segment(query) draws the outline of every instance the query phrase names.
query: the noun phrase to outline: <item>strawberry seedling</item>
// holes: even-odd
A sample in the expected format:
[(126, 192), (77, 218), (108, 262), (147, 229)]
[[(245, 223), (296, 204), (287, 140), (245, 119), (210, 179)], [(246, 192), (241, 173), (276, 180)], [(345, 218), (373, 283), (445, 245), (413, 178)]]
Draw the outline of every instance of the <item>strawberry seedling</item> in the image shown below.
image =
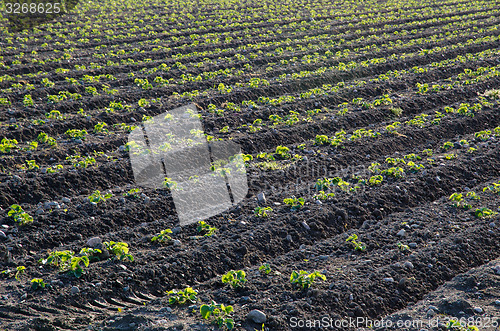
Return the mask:
[(403, 252), (410, 251), (410, 247), (407, 245), (403, 244), (399, 242), (398, 244), (397, 242), (397, 246), (400, 250), (401, 251)]
[(326, 280), (326, 276), (317, 271), (315, 271), (311, 273), (309, 273), (303, 270), (298, 271), (300, 272), (294, 271), (292, 271), (290, 278), (290, 282), (294, 285), (301, 288), (302, 289), (306, 289), (311, 287), (314, 282), (316, 277), (317, 277), (323, 280)]
[(481, 207), (483, 208), (477, 208), (474, 213), (475, 217), (480, 218), (488, 218), (498, 213), (492, 210), (486, 207)]
[(323, 201), (335, 196), (335, 194), (333, 193), (324, 193), (326, 192), (322, 190), (313, 196), (313, 198), (319, 200), (323, 200)]
[(31, 280), (31, 288), (34, 290), (42, 289), (46, 287), (46, 283), (42, 280), (44, 279), (37, 278), (35, 278)]
[(22, 278), (22, 276), (23, 276), (26, 269), (25, 266), (19, 266), (16, 268), (15, 279), (20, 282)]
[(8, 212), (8, 216), (11, 216), (17, 224), (24, 226), (33, 222), (33, 217), (28, 214), (24, 211), (20, 205), (15, 204), (10, 206), (11, 210)]
[(112, 196), (111, 192), (104, 195), (103, 196), (99, 190), (95, 190), (92, 195), (91, 194), (88, 198), (91, 203), (95, 205), (102, 201), (103, 202), (112, 197)]
[(258, 217), (262, 217), (263, 218), (268, 217), (268, 216), (267, 212), (271, 212), (274, 210), (270, 207), (256, 207), (254, 211), (254, 215)]
[(373, 186), (381, 184), (383, 180), (383, 177), (380, 175), (375, 175), (377, 176), (372, 176), (369, 180), (369, 185)]
[(223, 275), (221, 279), (224, 284), (228, 283), (234, 288), (239, 288), (244, 286), (244, 285), (247, 281), (246, 277), (246, 273), (242, 270), (238, 270), (236, 271), (232, 270)]
[(455, 201), (453, 205), (457, 208), (462, 208), (467, 210), (472, 208), (472, 206), (464, 201), (463, 194), (461, 193), (453, 193), (449, 198), (449, 200)]
[(498, 183), (493, 183), (490, 185), (484, 188), (483, 187), (483, 192), (498, 193), (500, 193), (500, 182)]
[(126, 259), (127, 259), (132, 262), (134, 261), (133, 255), (129, 254), (129, 249), (128, 244), (123, 242), (118, 242), (110, 241), (108, 242), (103, 242), (103, 247), (110, 251), (118, 260), (122, 261)]
[(123, 196), (127, 198), (139, 198), (139, 193), (142, 191), (138, 188), (134, 188), (136, 189), (132, 189), (127, 192), (123, 193)]
[(269, 274), (272, 270), (269, 264), (267, 263), (265, 263), (259, 267), (259, 271), (266, 274)]
[(169, 229), (164, 229), (166, 230), (162, 230), (160, 233), (153, 237), (151, 239), (152, 242), (157, 241), (163, 243), (169, 242), (173, 239), (167, 234), (171, 234), (173, 230)]
[(304, 198), (297, 198), (294, 196), (290, 197), (292, 198), (287, 198), (283, 200), (284, 203), (290, 206), (292, 211), (294, 211), (299, 209), (303, 207), (305, 202)]
[(197, 296), (198, 292), (190, 287), (188, 287), (183, 290), (173, 290), (166, 292), (169, 296), (168, 302), (171, 305), (177, 304), (180, 305), (188, 303), (196, 303), (198, 299)]
[(355, 234), (353, 234), (347, 238), (346, 241), (346, 242), (350, 242), (355, 250), (363, 251), (366, 249), (366, 245), (360, 241), (356, 241), (358, 240), (358, 236)]
[(201, 233), (204, 232), (204, 234), (203, 236), (207, 237), (211, 236), (215, 234), (218, 228), (210, 226), (209, 224), (203, 221), (200, 221), (198, 224), (197, 231)]
[(223, 304), (218, 304), (214, 301), (209, 305), (204, 304), (200, 308), (200, 312), (203, 318), (207, 320), (211, 319), (211, 323), (215, 325), (220, 328), (226, 327), (228, 330), (232, 330), (234, 327), (234, 321), (230, 315), (233, 311), (233, 306), (226, 306)]

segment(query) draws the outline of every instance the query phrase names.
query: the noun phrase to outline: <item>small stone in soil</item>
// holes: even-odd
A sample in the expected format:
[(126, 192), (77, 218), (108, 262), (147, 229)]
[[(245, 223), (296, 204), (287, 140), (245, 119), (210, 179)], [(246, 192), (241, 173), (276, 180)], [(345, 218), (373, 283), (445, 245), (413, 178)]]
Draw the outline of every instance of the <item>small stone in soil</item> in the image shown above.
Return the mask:
[(71, 289), (71, 293), (74, 294), (78, 294), (80, 291), (78, 287), (77, 286), (73, 286)]
[(265, 323), (267, 319), (267, 317), (262, 311), (258, 310), (253, 310), (248, 313), (247, 318), (258, 324)]
[(483, 309), (479, 307), (475, 307), (474, 309), (474, 313), (475, 312), (479, 314), (482, 314), (483, 313)]

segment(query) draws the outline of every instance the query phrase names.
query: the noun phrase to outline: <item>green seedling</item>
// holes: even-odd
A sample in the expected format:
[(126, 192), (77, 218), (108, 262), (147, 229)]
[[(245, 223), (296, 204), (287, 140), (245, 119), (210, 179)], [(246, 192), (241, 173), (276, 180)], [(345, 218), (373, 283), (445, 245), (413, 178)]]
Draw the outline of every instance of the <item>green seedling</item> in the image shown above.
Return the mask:
[(103, 196), (99, 190), (95, 190), (88, 198), (91, 203), (94, 204), (98, 204), (99, 202), (103, 202), (112, 197), (112, 196), (111, 192), (104, 195)]
[(486, 207), (481, 207), (483, 208), (477, 208), (474, 213), (475, 217), (480, 218), (488, 218), (498, 213)]
[(127, 243), (110, 241), (111, 242), (103, 242), (103, 247), (110, 251), (118, 260), (122, 261), (126, 259), (127, 259), (132, 262), (134, 261), (133, 255), (129, 254), (129, 248)]
[(480, 196), (478, 196), (475, 192), (471, 191), (469, 191), (468, 193), (467, 191), (466, 198), (476, 200), (480, 200)]
[(410, 251), (410, 247), (407, 245), (403, 244), (399, 242), (398, 244), (397, 242), (397, 246), (400, 250), (400, 251), (404, 252), (406, 251)]
[(170, 296), (169, 297), (168, 301), (170, 305), (182, 305), (188, 303), (196, 303), (198, 299), (197, 296), (198, 292), (190, 287), (188, 287), (183, 290), (171, 290), (166, 293)]
[(346, 242), (350, 242), (354, 249), (356, 250), (363, 251), (366, 249), (366, 245), (360, 241), (356, 241), (358, 240), (358, 236), (355, 234), (353, 234), (347, 238), (346, 241)]
[(372, 176), (369, 180), (369, 185), (371, 185), (373, 186), (381, 184), (383, 180), (383, 177), (380, 175), (374, 175), (376, 176)]
[(214, 301), (209, 305), (204, 304), (200, 308), (200, 312), (203, 319), (209, 320), (219, 328), (225, 327), (229, 330), (233, 329), (235, 325), (234, 321), (230, 315), (233, 311), (233, 306), (226, 306), (223, 304), (218, 304)]
[(301, 270), (299, 272), (295, 271), (292, 271), (290, 278), (290, 282), (294, 285), (301, 288), (302, 289), (306, 289), (311, 287), (314, 282), (316, 277), (317, 277), (323, 280), (326, 280), (326, 276), (317, 271), (311, 272), (313, 273), (308, 273), (307, 271)]
[(170, 178), (169, 179), (168, 177), (164, 179), (163, 184), (162, 182), (163, 187), (167, 188), (171, 190), (177, 190), (178, 188), (178, 183)]
[(256, 207), (254, 211), (254, 215), (258, 216), (256, 217), (260, 217), (264, 218), (268, 217), (268, 212), (272, 212), (274, 210), (270, 207)]
[(132, 189), (127, 192), (123, 193), (123, 196), (129, 198), (139, 198), (139, 194), (141, 191), (141, 189), (137, 188), (133, 189)]
[(472, 207), (472, 206), (464, 201), (463, 194), (461, 193), (453, 193), (449, 198), (449, 200), (451, 200), (455, 203), (453, 204), (456, 208), (471, 209)]
[(454, 144), (453, 143), (448, 141), (449, 142), (445, 142), (441, 148), (445, 150), (446, 150), (450, 149), (454, 147)]
[(323, 201), (333, 197), (336, 195), (333, 193), (324, 193), (326, 192), (322, 190), (317, 193), (318, 194), (313, 195), (313, 198), (319, 200), (323, 200)]
[(88, 257), (90, 262), (96, 261), (100, 261), (100, 259), (98, 255), (102, 253), (103, 252), (99, 249), (91, 248), (86, 247), (88, 248), (82, 248), (80, 251), (79, 255)]
[(303, 207), (305, 202), (304, 198), (297, 198), (294, 196), (290, 197), (292, 198), (287, 198), (283, 200), (284, 203), (290, 206), (292, 211), (294, 211), (299, 209)]
[(18, 143), (17, 140), (13, 139), (11, 139), (3, 138), (0, 143), (0, 152), (6, 154), (6, 153), (10, 153), (12, 149), (16, 148)]
[(78, 278), (82, 276), (84, 272), (83, 267), (88, 267), (90, 262), (89, 256), (85, 255), (81, 256), (75, 256), (74, 251), (54, 251), (49, 253), (48, 257), (45, 259), (40, 259), (39, 262), (40, 264), (47, 265), (45, 264), (57, 266), (61, 272), (69, 272)]
[(493, 183), (490, 185), (484, 188), (483, 187), (483, 192), (498, 193), (500, 193), (500, 182), (498, 183)]
[(43, 279), (37, 278), (35, 278), (31, 280), (31, 288), (34, 290), (42, 289), (46, 287), (46, 283), (44, 283)]
[(22, 278), (22, 277), (24, 274), (26, 269), (25, 266), (19, 266), (16, 268), (15, 279), (20, 282)]
[(266, 274), (269, 274), (272, 270), (269, 264), (270, 263), (265, 263), (259, 267), (259, 271)]
[(465, 323), (458, 321), (460, 320), (450, 319), (446, 325), (446, 328), (449, 330), (464, 331), (479, 331), (478, 327), (469, 325), (464, 325)]
[(317, 191), (328, 189), (332, 184), (332, 180), (328, 178), (322, 178), (318, 179), (317, 180), (314, 187)]
[(83, 130), (74, 129), (70, 129), (65, 132), (65, 134), (68, 136), (74, 139), (79, 139), (83, 140), (87, 137), (85, 136), (89, 133), (87, 131), (83, 129)]
[(15, 222), (22, 226), (29, 224), (33, 222), (33, 217), (26, 213), (20, 205), (15, 204), (10, 206), (11, 210), (9, 211), (7, 215), (13, 218)]
[(169, 229), (164, 229), (166, 230), (163, 230), (158, 234), (151, 239), (152, 242), (157, 241), (163, 243), (169, 242), (173, 239), (167, 234), (171, 234), (173, 230)]
[(197, 231), (201, 233), (201, 232), (205, 232), (203, 236), (207, 237), (211, 236), (215, 234), (218, 228), (210, 226), (209, 224), (203, 221), (199, 221), (198, 224)]
[(28, 171), (37, 170), (40, 168), (38, 164), (37, 165), (35, 160), (25, 160), (26, 164), (25, 166), (23, 165), (22, 167), (23, 169)]
[(473, 135), (477, 138), (483, 141), (485, 141), (489, 139), (491, 134), (491, 131), (487, 130), (485, 130), (477, 132)]
[(236, 270), (238, 271), (231, 270), (222, 276), (221, 281), (222, 279), (222, 283), (226, 284), (228, 283), (234, 288), (239, 288), (244, 287), (244, 285), (247, 281), (246, 277), (246, 273), (242, 270)]

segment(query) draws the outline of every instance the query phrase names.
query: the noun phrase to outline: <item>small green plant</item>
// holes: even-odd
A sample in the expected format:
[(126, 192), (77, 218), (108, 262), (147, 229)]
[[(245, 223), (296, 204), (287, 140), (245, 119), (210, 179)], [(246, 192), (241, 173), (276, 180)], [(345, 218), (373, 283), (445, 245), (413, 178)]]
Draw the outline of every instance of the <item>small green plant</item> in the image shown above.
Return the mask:
[(22, 277), (24, 274), (26, 269), (25, 266), (19, 266), (16, 268), (15, 279), (20, 282), (22, 278)]
[(451, 200), (455, 203), (453, 204), (456, 208), (471, 209), (472, 207), (472, 206), (464, 201), (463, 194), (461, 193), (453, 193), (449, 198), (449, 200)]
[(398, 107), (391, 107), (390, 110), (393, 115), (398, 116), (398, 117), (402, 115), (403, 111), (402, 108)]
[(34, 170), (38, 170), (40, 167), (37, 165), (35, 160), (26, 160), (26, 166), (23, 165), (22, 168), (25, 170), (31, 171)]
[(139, 198), (139, 194), (141, 191), (141, 189), (137, 188), (133, 189), (131, 189), (123, 194), (124, 197), (131, 198)]
[(222, 276), (221, 281), (222, 279), (222, 283), (226, 284), (228, 283), (234, 288), (239, 288), (243, 287), (246, 282), (247, 282), (246, 275), (245, 271), (241, 270), (236, 270), (238, 271), (231, 270)]
[(483, 208), (477, 208), (474, 213), (475, 217), (480, 218), (485, 218), (490, 217), (498, 213), (486, 207), (481, 207)]
[(332, 184), (332, 180), (328, 178), (318, 178), (316, 182), (314, 188), (318, 191), (328, 189)]
[(16, 148), (18, 143), (17, 140), (13, 139), (11, 139), (3, 138), (0, 143), (0, 152), (6, 154), (6, 153), (10, 153), (12, 149)]
[(118, 260), (122, 261), (126, 259), (127, 259), (132, 262), (134, 261), (133, 255), (129, 254), (129, 249), (128, 244), (123, 242), (118, 242), (110, 241), (108, 242), (103, 242), (103, 247), (110, 251)]
[(381, 184), (383, 180), (383, 177), (380, 175), (374, 175), (376, 176), (372, 176), (369, 180), (369, 185), (373, 185), (372, 186)]
[(450, 319), (446, 325), (446, 328), (449, 330), (464, 331), (479, 331), (478, 327), (469, 325), (464, 325), (465, 323), (458, 320), (452, 319)]
[(290, 197), (292, 198), (287, 198), (283, 200), (284, 203), (290, 206), (292, 211), (294, 211), (299, 209), (303, 207), (305, 202), (304, 198), (297, 198), (294, 196)]
[(48, 113), (45, 114), (46, 118), (50, 119), (63, 120), (65, 119), (65, 116), (61, 114), (61, 112), (57, 110), (53, 110)]
[(266, 274), (269, 274), (272, 270), (269, 263), (265, 263), (263, 264), (259, 267), (259, 271)]
[(397, 246), (400, 250), (400, 251), (404, 252), (406, 251), (410, 251), (410, 247), (407, 245), (403, 244), (399, 242), (398, 244), (397, 242)]
[(360, 241), (358, 241), (358, 237), (357, 234), (353, 234), (347, 238), (346, 241), (346, 242), (350, 242), (354, 249), (356, 250), (363, 251), (366, 249), (366, 245)]
[(34, 106), (34, 102), (31, 95), (25, 95), (23, 101), (23, 105), (26, 107), (30, 107)]
[(85, 136), (89, 133), (84, 129), (82, 130), (74, 129), (70, 129), (66, 131), (65, 134), (73, 139), (79, 139), (83, 140), (87, 137)]
[(170, 178), (167, 177), (163, 182), (162, 186), (171, 190), (174, 190), (178, 189), (178, 183)]
[(106, 134), (109, 133), (109, 130), (105, 128), (105, 127), (109, 126), (107, 124), (103, 122), (98, 122), (94, 127), (93, 133), (102, 133)]
[(314, 144), (315, 145), (323, 145), (329, 143), (330, 141), (329, 137), (325, 135), (318, 135), (315, 137)]
[(274, 210), (270, 207), (256, 207), (254, 211), (254, 215), (255, 215), (258, 217), (264, 217), (262, 218), (268, 217), (268, 212), (272, 212)]
[(166, 230), (163, 230), (158, 234), (151, 239), (152, 242), (157, 241), (162, 243), (169, 242), (173, 239), (167, 234), (171, 234), (173, 230), (169, 229), (164, 229)]
[(188, 303), (196, 303), (198, 299), (197, 296), (198, 292), (190, 287), (187, 287), (183, 290), (171, 290), (166, 293), (170, 296), (169, 297), (168, 301), (170, 305), (176, 305), (174, 304), (180, 305)]
[(317, 193), (318, 194), (313, 195), (313, 198), (318, 200), (322, 200), (324, 201), (329, 199), (330, 198), (334, 197), (336, 195), (333, 193), (324, 193), (326, 192), (322, 190)]
[(99, 249), (85, 247), (81, 249), (79, 253), (82, 256), (86, 256), (88, 257), (90, 262), (96, 261), (100, 261), (100, 257), (98, 256), (103, 252)]
[(425, 149), (421, 152), (424, 154), (429, 157), (431, 157), (433, 154), (433, 150), (431, 149)]
[(35, 278), (31, 280), (31, 288), (34, 290), (42, 289), (46, 287), (46, 283), (44, 283), (43, 279), (37, 278)]
[(491, 134), (491, 131), (487, 130), (485, 130), (477, 132), (473, 135), (477, 138), (483, 141), (485, 141), (489, 139)]
[(104, 195), (98, 190), (95, 190), (88, 198), (91, 203), (94, 204), (98, 204), (99, 202), (103, 202), (112, 197), (112, 193), (108, 193)]
[(198, 224), (197, 231), (201, 233), (205, 232), (203, 236), (207, 237), (211, 236), (215, 234), (218, 228), (210, 226), (209, 224), (203, 221), (199, 221)]
[(450, 149), (454, 147), (454, 144), (453, 143), (448, 141), (449, 142), (445, 142), (441, 148), (445, 150), (446, 150)]
[(483, 192), (498, 193), (500, 193), (500, 182), (498, 183), (492, 183), (492, 184), (488, 186), (483, 188)]
[(23, 226), (29, 224), (33, 222), (33, 217), (26, 213), (20, 205), (15, 204), (10, 206), (11, 210), (8, 212), (8, 216), (12, 217), (16, 223)]
[(234, 327), (234, 321), (230, 316), (233, 311), (233, 306), (226, 306), (223, 304), (218, 304), (213, 300), (210, 305), (203, 304), (200, 308), (201, 317), (207, 320), (211, 320), (211, 323), (215, 325), (220, 328), (226, 327), (228, 330), (232, 330)]
[(290, 278), (290, 282), (294, 285), (301, 288), (302, 289), (306, 289), (311, 287), (317, 277), (323, 280), (326, 280), (326, 276), (317, 271), (311, 272), (313, 273), (308, 273), (307, 271), (301, 270), (299, 271), (292, 271)]

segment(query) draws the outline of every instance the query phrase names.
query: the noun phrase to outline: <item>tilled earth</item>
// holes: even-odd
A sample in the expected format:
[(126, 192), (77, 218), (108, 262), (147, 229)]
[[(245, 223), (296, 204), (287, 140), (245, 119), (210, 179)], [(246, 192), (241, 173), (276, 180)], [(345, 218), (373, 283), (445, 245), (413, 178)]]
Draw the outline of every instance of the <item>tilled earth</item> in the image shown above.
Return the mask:
[[(241, 77), (217, 75), (207, 81), (168, 85), (145, 90), (136, 87), (129, 71), (143, 78), (144, 70), (165, 62), (173, 66), (175, 52), (185, 52), (182, 41), (165, 44), (173, 49), (129, 55), (140, 64), (91, 68), (96, 58), (91, 56), (98, 44), (84, 45), (65, 66), (86, 65), (88, 69), (70, 70), (63, 76), (51, 62), (15, 67), (16, 52), (2, 49), (2, 60), (13, 65), (4, 73), (21, 78), (44, 69), (55, 87), (38, 86), (31, 91), (36, 107), (22, 107), (23, 92), (5, 92), (10, 83), (0, 81), (1, 95), (13, 100), (12, 106), (0, 105), (0, 137), (18, 140), (23, 147), (0, 155), (0, 271), (27, 267), (19, 282), (9, 273), (0, 274), (0, 329), (14, 330), (212, 330), (216, 328), (200, 317), (199, 305), (213, 301), (233, 306), (237, 330), (305, 330), (328, 329), (379, 330), (441, 330), (450, 319), (470, 321), (481, 330), (498, 330), (500, 321), (500, 197), (497, 186), (500, 182), (500, 101), (485, 92), (500, 88), (499, 74), (481, 75), (500, 63), (497, 36), (498, 17), (483, 9), (461, 9), (442, 11), (433, 3), (434, 12), (423, 21), (413, 25), (411, 34), (393, 34), (415, 19), (349, 26), (323, 18), (330, 28), (299, 32), (287, 27), (280, 38), (298, 39), (327, 32), (339, 43), (338, 52), (376, 45), (377, 53), (352, 56), (354, 61), (414, 52), (420, 55), (393, 58), (383, 63), (296, 80), (280, 81), (271, 78), (339, 63), (342, 58), (311, 63), (276, 66), (267, 71), (264, 54), (248, 60), (256, 71)], [(194, 101), (206, 134), (237, 143), (254, 159), (246, 163), (248, 193), (241, 203), (205, 221), (218, 229), (214, 236), (198, 237), (197, 224), (180, 227), (170, 190), (139, 188), (134, 180), (125, 130), (112, 130), (112, 124), (134, 125), (146, 116), (155, 116)], [(51, 251), (71, 250), (75, 252), (105, 241), (126, 242), (135, 261), (118, 261), (103, 251), (99, 261), (92, 261), (80, 278), (39, 262)], [(384, 42), (400, 39), (405, 42), (437, 35), (453, 14), (451, 25), (470, 18), (474, 27), (474, 38), (464, 26), (445, 28), (465, 33), (460, 38), (432, 40), (424, 46), (436, 52), (423, 52), (418, 42), (400, 50)], [(67, 87), (66, 78), (80, 79), (85, 75), (114, 74), (118, 79), (106, 83), (118, 90), (117, 96), (88, 96), (83, 91), (87, 85)], [(271, 85), (255, 88), (238, 87), (224, 96), (210, 88), (221, 83), (230, 85), (256, 76), (269, 78)], [(198, 302), (181, 306), (169, 305), (167, 291), (191, 286), (198, 292)], [(321, 272), (327, 280), (317, 279), (310, 288), (302, 290), (289, 283), (292, 271)], [(209, 54), (210, 68), (189, 65), (192, 74), (244, 65), (220, 58), (218, 54)], [(245, 270), (248, 281), (242, 289), (233, 289), (221, 282), (221, 276), (231, 270)], [(347, 189), (332, 184), (326, 191), (334, 196), (318, 200), (317, 179), (339, 177), (348, 183)], [(80, 101), (65, 100), (56, 105), (37, 101), (66, 89), (85, 94)], [(31, 225), (19, 226), (8, 213), (12, 204), (18, 204), (35, 219)], [(57, 147), (51, 148), (44, 143), (32, 151), (24, 146), (43, 132), (56, 139)], [(359, 97), (369, 100), (389, 96), (391, 103), (367, 108), (350, 101)], [(68, 159), (69, 155), (94, 156), (97, 164), (75, 168)], [(295, 102), (246, 104), (242, 101), (296, 95)], [(336, 137), (342, 129), (346, 138), (339, 146), (315, 142), (317, 135)], [(301, 119), (289, 124), (271, 125), (271, 115), (289, 116), (295, 112)], [(451, 85), (431, 93), (417, 93), (416, 83)], [(165, 229), (173, 229), (171, 244), (152, 242), (152, 237)], [(393, 322), (393, 326), (337, 324), (352, 320)], [(305, 198), (304, 206), (293, 211), (283, 200), (293, 196)], [(207, 97), (174, 97), (173, 93), (209, 89)], [(113, 197), (93, 205), (87, 198), (97, 189)], [(64, 132), (75, 128), (89, 131), (85, 139), (70, 139)], [(461, 192), (470, 208), (455, 206), (449, 196)], [(104, 111), (112, 100), (122, 100), (130, 109)], [(366, 249), (357, 251), (346, 239), (355, 233)], [(31, 289), (32, 278), (42, 278), (48, 285), (39, 291)], [(257, 323), (247, 315), (256, 309), (265, 315), (265, 323)], [(66, 119), (47, 119), (45, 115), (56, 107)], [(163, 102), (137, 107), (141, 98), (159, 98)], [(269, 217), (258, 217), (253, 211), (258, 207), (270, 207)], [(300, 94), (314, 87), (328, 92), (307, 97)], [(35, 160), (41, 168), (28, 170), (22, 168), (26, 160)], [(92, 131), (99, 122), (108, 123), (109, 133)], [(355, 39), (369, 34), (371, 27), (382, 40)], [(164, 78), (177, 78), (188, 71), (172, 69)], [(386, 175), (389, 167), (402, 167), (402, 176)], [(477, 106), (473, 112), (446, 111), (447, 107), (459, 108)], [(275, 56), (272, 61), (291, 60), (297, 53)], [(254, 31), (249, 41), (271, 42)], [(276, 154), (277, 146), (286, 147), (293, 157)], [(226, 109), (223, 115), (215, 115), (210, 104)], [(385, 174), (381, 183), (368, 182), (376, 174)], [(257, 119), (265, 123), (255, 131), (248, 129)], [(227, 109), (230, 102), (243, 106), (240, 112)], [(489, 208), (493, 215), (475, 215), (480, 208)], [(258, 270), (265, 262), (272, 268), (268, 275)], [(135, 187), (141, 189), (136, 197), (123, 195)], [(217, 46), (199, 46), (194, 51), (214, 50)], [(338, 105), (346, 102), (348, 111), (340, 115)], [(273, 162), (257, 155), (264, 152), (275, 157)], [(61, 164), (63, 169), (50, 174), (49, 167)], [(338, 84), (344, 88), (333, 91), (324, 84)], [(315, 50), (302, 50), (300, 56), (312, 56)], [(128, 41), (134, 43), (149, 39), (143, 36)], [(322, 110), (308, 119), (310, 109)], [(396, 133), (387, 129), (398, 121)], [(408, 325), (397, 326), (399, 321), (413, 321)], [(40, 50), (39, 59), (51, 58)], [(450, 83), (472, 78), (467, 84)], [(223, 47), (238, 47), (236, 40)], [(39, 50), (37, 40), (28, 46)], [(262, 46), (263, 51), (271, 51), (272, 45)], [(357, 42), (343, 47), (345, 40)], [(76, 112), (85, 107), (86, 116)], [(280, 24), (267, 22), (264, 28)], [(211, 27), (206, 33), (221, 31)]]

